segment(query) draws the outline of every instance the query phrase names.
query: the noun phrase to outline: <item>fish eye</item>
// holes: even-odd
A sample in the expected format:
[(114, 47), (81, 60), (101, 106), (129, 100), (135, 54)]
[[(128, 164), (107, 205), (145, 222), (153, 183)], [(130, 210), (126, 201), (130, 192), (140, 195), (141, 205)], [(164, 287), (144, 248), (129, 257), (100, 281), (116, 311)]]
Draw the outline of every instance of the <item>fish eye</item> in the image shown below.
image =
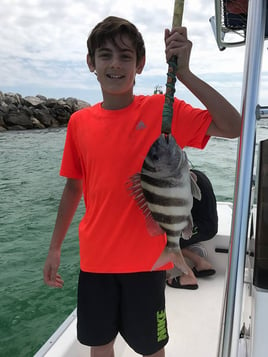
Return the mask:
[(160, 160), (158, 155), (157, 154), (153, 154), (152, 157), (154, 161), (159, 161)]

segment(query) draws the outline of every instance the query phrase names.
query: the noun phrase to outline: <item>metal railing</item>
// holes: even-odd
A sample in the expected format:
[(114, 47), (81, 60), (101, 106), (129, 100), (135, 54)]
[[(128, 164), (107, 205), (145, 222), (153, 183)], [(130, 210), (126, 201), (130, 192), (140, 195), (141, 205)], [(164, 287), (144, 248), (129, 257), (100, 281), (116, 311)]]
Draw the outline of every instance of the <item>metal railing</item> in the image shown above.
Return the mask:
[(256, 110), (256, 118), (257, 120), (262, 119), (268, 119), (268, 106), (263, 106), (257, 105)]
[(266, 0), (255, 0), (249, 2), (246, 43), (244, 72), (242, 96), (242, 130), (239, 144), (236, 173), (236, 181), (234, 199), (230, 249), (228, 269), (226, 275), (226, 285), (223, 310), (221, 334), (219, 342), (218, 357), (237, 357), (241, 319), (241, 315), (243, 291), (243, 285), (245, 262), (245, 254), (246, 250), (250, 200), (253, 165), (255, 146), (256, 119), (255, 115), (258, 98), (264, 37), (266, 10)]
[[(245, 26), (232, 26), (228, 27), (227, 20), (228, 22), (228, 13), (226, 12), (224, 7), (226, 2), (225, 0), (215, 0), (215, 16), (212, 16), (209, 20), (212, 27), (217, 44), (220, 50), (224, 50), (227, 47), (235, 47), (244, 45), (246, 36), (246, 30)], [(241, 17), (240, 23), (246, 22), (246, 14), (244, 19), (241, 15), (232, 15), (237, 17), (237, 18)]]

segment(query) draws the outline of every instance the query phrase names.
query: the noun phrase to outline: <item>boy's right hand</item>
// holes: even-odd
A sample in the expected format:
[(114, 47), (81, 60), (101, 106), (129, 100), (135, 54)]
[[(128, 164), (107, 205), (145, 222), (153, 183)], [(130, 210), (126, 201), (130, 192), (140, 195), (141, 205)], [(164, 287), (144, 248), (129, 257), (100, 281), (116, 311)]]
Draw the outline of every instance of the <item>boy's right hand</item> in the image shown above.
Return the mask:
[(187, 34), (187, 27), (176, 27), (171, 30), (165, 29), (165, 42), (166, 48), (165, 50), (167, 63), (174, 55), (177, 59), (178, 68), (177, 71), (177, 75), (181, 75), (185, 72), (189, 72), (189, 65), (192, 46), (192, 42), (188, 39)]
[(50, 286), (58, 288), (62, 288), (64, 283), (64, 282), (61, 277), (57, 272), (60, 264), (60, 252), (53, 251), (49, 251), (48, 255), (46, 259), (43, 271), (43, 276), (45, 284), (49, 285)]

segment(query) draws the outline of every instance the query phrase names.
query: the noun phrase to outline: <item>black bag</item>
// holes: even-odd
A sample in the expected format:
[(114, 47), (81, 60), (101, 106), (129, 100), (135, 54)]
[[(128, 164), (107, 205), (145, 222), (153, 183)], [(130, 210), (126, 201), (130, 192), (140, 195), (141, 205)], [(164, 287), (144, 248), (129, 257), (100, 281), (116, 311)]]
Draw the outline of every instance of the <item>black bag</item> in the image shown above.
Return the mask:
[(201, 191), (202, 196), (200, 201), (194, 198), (193, 201), (193, 206), (191, 211), (194, 225), (192, 237), (188, 240), (180, 239), (180, 245), (182, 249), (192, 244), (211, 239), (217, 234), (218, 228), (218, 223), (217, 206), (216, 199), (211, 182), (206, 175), (202, 172), (195, 169), (190, 170), (196, 175), (197, 179), (197, 183)]

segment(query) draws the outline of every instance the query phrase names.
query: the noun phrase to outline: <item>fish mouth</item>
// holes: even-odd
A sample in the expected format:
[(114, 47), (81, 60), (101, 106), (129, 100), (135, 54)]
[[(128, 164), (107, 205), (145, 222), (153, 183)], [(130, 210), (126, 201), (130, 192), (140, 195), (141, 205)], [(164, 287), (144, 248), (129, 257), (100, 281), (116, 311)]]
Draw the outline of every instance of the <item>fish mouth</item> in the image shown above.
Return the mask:
[(167, 144), (169, 144), (169, 142), (170, 136), (168, 134), (164, 134), (164, 138)]
[(170, 133), (162, 133), (162, 136), (164, 140), (166, 143), (167, 144), (169, 144), (171, 135)]

